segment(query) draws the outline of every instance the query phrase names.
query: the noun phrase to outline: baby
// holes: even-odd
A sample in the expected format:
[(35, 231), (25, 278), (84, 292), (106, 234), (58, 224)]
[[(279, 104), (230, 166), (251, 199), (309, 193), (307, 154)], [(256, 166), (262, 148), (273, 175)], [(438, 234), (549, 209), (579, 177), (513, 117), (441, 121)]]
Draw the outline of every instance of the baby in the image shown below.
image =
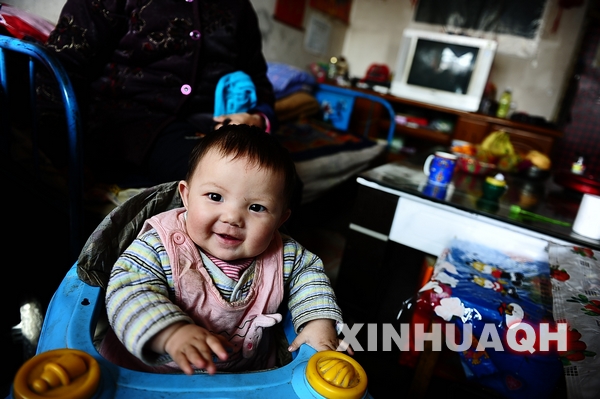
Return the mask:
[(271, 327), (282, 320), (278, 310), (285, 299), (298, 335), (287, 350), (294, 351), (305, 343), (317, 350), (336, 350), (341, 343), (337, 331), (342, 322), (341, 313), (320, 259), (291, 238), (277, 231), (291, 214), (289, 207), (296, 176), (295, 167), (288, 153), (275, 138), (258, 128), (246, 125), (227, 125), (201, 139), (192, 154), (186, 179), (178, 183), (184, 207), (161, 213), (150, 218), (136, 239), (120, 257), (112, 269), (106, 295), (106, 307), (111, 328), (99, 350), (108, 359), (124, 367), (148, 371), (193, 373), (195, 369), (203, 369), (211, 374), (217, 371), (242, 371), (264, 369), (275, 366), (275, 346)]

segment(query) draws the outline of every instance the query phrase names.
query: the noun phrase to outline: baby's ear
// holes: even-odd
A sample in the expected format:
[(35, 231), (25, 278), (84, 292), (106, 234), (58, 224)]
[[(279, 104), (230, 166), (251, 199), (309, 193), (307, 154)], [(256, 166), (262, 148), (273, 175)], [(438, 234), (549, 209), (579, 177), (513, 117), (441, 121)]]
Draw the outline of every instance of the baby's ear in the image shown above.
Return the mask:
[(283, 212), (281, 216), (280, 221), (278, 228), (282, 226), (289, 218), (291, 214), (291, 209), (289, 208)]
[(189, 191), (189, 187), (187, 182), (185, 180), (181, 180), (178, 185), (178, 190), (184, 206), (187, 209)]

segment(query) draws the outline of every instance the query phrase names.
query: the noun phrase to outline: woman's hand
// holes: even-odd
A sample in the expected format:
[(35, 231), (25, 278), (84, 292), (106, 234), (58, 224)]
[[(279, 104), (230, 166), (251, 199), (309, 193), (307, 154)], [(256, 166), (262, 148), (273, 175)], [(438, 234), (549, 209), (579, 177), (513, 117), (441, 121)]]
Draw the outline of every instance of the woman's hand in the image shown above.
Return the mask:
[[(237, 113), (235, 114), (223, 115), (218, 117), (214, 117), (214, 121), (218, 123), (215, 127), (215, 131), (224, 125), (229, 124), (243, 124), (256, 126), (265, 129), (265, 122), (263, 118), (260, 114)], [(229, 122), (225, 121), (229, 120)]]

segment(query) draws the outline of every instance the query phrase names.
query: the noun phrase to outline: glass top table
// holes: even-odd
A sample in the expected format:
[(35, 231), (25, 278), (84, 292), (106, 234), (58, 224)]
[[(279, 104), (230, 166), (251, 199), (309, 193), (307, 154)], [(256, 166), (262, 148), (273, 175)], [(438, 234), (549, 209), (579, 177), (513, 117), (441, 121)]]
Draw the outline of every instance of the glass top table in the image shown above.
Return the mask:
[[(503, 172), (509, 189), (498, 201), (490, 201), (483, 198), (482, 189), (485, 177), (471, 174), (457, 170), (454, 174), (451, 184), (444, 188), (428, 185), (427, 178), (422, 169), (423, 161), (417, 158), (383, 165), (360, 174), (358, 179), (389, 189), (393, 192), (405, 193), (427, 201), (452, 207), (459, 210), (480, 215), (571, 243), (600, 250), (600, 240), (593, 240), (571, 231), (583, 194), (573, 190), (564, 188), (554, 183), (552, 176), (545, 179), (530, 179)], [(555, 220), (556, 222), (543, 221), (524, 213), (510, 212), (514, 205), (525, 211)]]

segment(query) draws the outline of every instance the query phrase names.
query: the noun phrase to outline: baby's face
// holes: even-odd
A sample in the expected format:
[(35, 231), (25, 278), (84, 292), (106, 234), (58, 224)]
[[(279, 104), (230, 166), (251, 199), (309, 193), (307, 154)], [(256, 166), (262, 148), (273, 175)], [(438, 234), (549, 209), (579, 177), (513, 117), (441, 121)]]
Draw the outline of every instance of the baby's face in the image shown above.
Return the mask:
[(291, 211), (284, 205), (284, 175), (249, 164), (247, 158), (224, 157), (212, 149), (200, 161), (189, 182), (182, 181), (179, 185), (180, 192), (187, 211), (187, 232), (195, 243), (210, 254), (224, 260), (233, 260), (254, 257), (262, 253), (268, 246), (274, 233), (289, 216)]

